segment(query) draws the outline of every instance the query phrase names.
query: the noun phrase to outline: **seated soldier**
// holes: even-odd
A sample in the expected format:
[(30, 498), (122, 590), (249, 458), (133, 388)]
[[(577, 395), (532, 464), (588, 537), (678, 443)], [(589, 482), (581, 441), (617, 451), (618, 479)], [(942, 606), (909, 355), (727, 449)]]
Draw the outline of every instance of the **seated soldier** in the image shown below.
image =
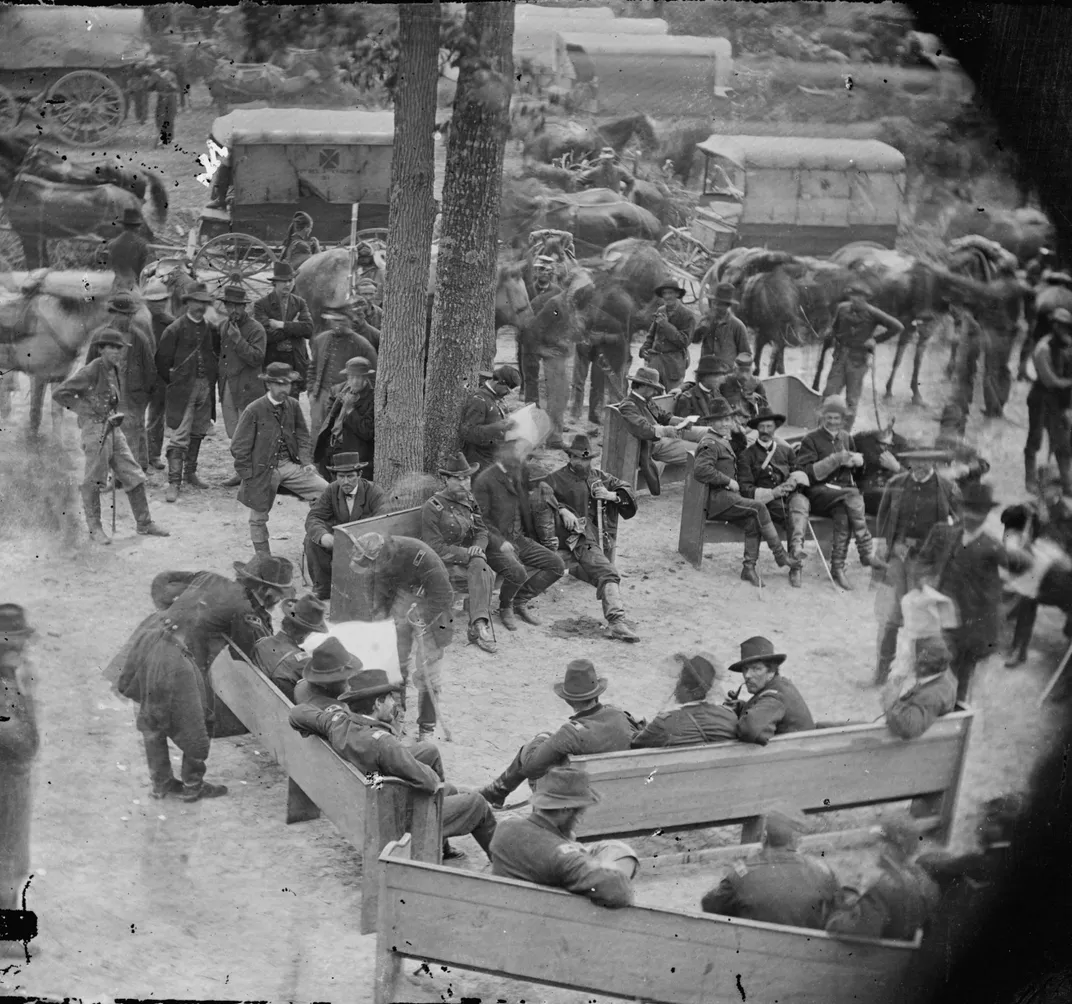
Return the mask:
[(716, 402), (707, 433), (700, 442), (696, 455), (693, 476), (698, 483), (710, 486), (705, 518), (742, 525), (745, 533), (744, 556), (741, 579), (759, 585), (760, 581), (755, 569), (761, 536), (766, 541), (779, 567), (788, 567), (791, 571), (802, 567), (803, 557), (787, 555), (764, 501), (742, 496), (740, 484), (736, 478), (738, 470), (737, 456), (731, 443), (732, 411), (728, 402)]
[(527, 779), (533, 781), (541, 777), (552, 767), (567, 762), (568, 756), (627, 750), (639, 726), (628, 713), (599, 701), (608, 684), (607, 677), (597, 677), (594, 665), (585, 658), (568, 663), (563, 682), (553, 684), (553, 691), (573, 709), (573, 714), (555, 733), (541, 732), (522, 747), (506, 770), (490, 784), (481, 789), (481, 794), (494, 809), (503, 808), (506, 798)]
[[(737, 455), (737, 477), (740, 495), (764, 503), (773, 521), (787, 530), (789, 556), (804, 560), (804, 540), (807, 532), (810, 507), (806, 496), (798, 489), (807, 484), (806, 474), (794, 469), (796, 457), (788, 443), (774, 439), (774, 433), (785, 421), (785, 416), (773, 413), (765, 406), (746, 423), (758, 432), (758, 438)], [(754, 566), (759, 554), (759, 538), (755, 521), (745, 524), (746, 544), (745, 570), (741, 575), (757, 587), (760, 583)], [(800, 567), (790, 568), (789, 575), (790, 586), (800, 588), (802, 572)]]
[(923, 869), (912, 862), (912, 856), (919, 846), (920, 837), (913, 829), (894, 822), (883, 824), (878, 864), (882, 872), (853, 905), (836, 910), (824, 926), (830, 934), (911, 941), (921, 929), (926, 931), (939, 903), (940, 895), (937, 885)]
[(628, 396), (618, 404), (618, 410), (630, 431), (640, 442), (639, 471), (652, 495), (659, 495), (661, 490), (658, 473), (653, 462), (660, 461), (668, 465), (680, 465), (686, 462), (688, 452), (683, 440), (699, 441), (706, 428), (678, 429), (673, 426), (673, 416), (652, 403), (651, 399), (663, 390), (657, 370), (641, 366), (630, 380), (631, 388)]
[(884, 687), (880, 698), (889, 730), (902, 739), (918, 738), (941, 716), (953, 711), (956, 703), (957, 681), (950, 670), (951, 654), (941, 636), (916, 638), (914, 664), (915, 676), (910, 680), (892, 675)]
[(421, 537), (441, 558), (449, 573), (453, 588), (467, 588), (469, 620), (468, 638), (484, 651), (493, 654), (497, 649), (491, 626), (491, 596), (496, 575), (488, 563), (489, 534), (475, 499), (470, 491), (471, 477), (479, 469), (477, 464), (470, 465), (460, 451), (440, 466), (438, 472), (445, 482), (445, 489), (436, 493), (424, 503), (421, 513), (422, 527)]
[(459, 432), (459, 436), (466, 459), (476, 466), (477, 472), (495, 463), (495, 445), (505, 439), (506, 431), (511, 424), (502, 403), (512, 390), (520, 386), (521, 376), (517, 369), (507, 364), (479, 374), (483, 382), (468, 398), (463, 409)]
[(628, 906), (633, 903), (633, 891), (627, 876), (617, 869), (603, 866), (590, 853), (587, 847), (574, 841), (574, 826), (587, 807), (601, 800), (591, 788), (584, 770), (564, 766), (553, 768), (540, 780), (532, 797), (532, 813), (528, 817), (505, 820), (499, 826), (492, 841), (492, 874), (564, 889), (587, 897), (598, 905), (613, 908)]
[(761, 636), (754, 636), (741, 643), (741, 659), (728, 667), (730, 671), (743, 673), (744, 687), (753, 695), (746, 703), (737, 699), (740, 688), (728, 695), (727, 705), (736, 711), (738, 717), (737, 738), (742, 741), (766, 745), (774, 735), (814, 729), (815, 725), (811, 713), (798, 690), (790, 681), (780, 675), (780, 667), (787, 656), (774, 652), (773, 643)]
[(832, 870), (824, 862), (798, 853), (798, 835), (807, 825), (802, 814), (788, 808), (769, 811), (764, 820), (763, 846), (758, 855), (736, 863), (718, 887), (711, 889), (702, 897), (701, 906), (703, 912), (805, 928), (822, 929), (836, 904), (839, 884)]
[(357, 453), (338, 453), (327, 468), (336, 474), (336, 480), (327, 486), (307, 514), (305, 525), (306, 533), (304, 549), (315, 596), (322, 600), (330, 600), (335, 527), (354, 521), (380, 515), (387, 510), (386, 496), (381, 488), (360, 475), (369, 464), (361, 462)]
[(302, 677), (294, 687), (293, 703), (297, 705), (308, 704), (321, 711), (344, 708), (339, 699), (350, 687), (350, 682), (363, 668), (362, 661), (348, 652), (337, 638), (329, 637), (314, 649), (313, 656), (303, 666)]
[(253, 656), (256, 663), (289, 700), (294, 701), (294, 687), (302, 678), (304, 667), (310, 660), (310, 654), (302, 650), (300, 646), (311, 633), (326, 633), (328, 629), (325, 619), (328, 607), (313, 595), (308, 594), (296, 599), (289, 599), (282, 601), (283, 618), (280, 630), (270, 637), (258, 640), (254, 645)]
[(735, 358), (735, 370), (723, 380), (720, 386), (720, 393), (735, 408), (745, 413), (747, 417), (753, 416), (763, 407), (769, 408), (764, 385), (760, 379), (753, 375), (753, 356), (748, 352), (741, 352)]
[(673, 697), (680, 707), (659, 714), (633, 737), (631, 744), (633, 748), (683, 746), (735, 740), (737, 732), (737, 719), (735, 714), (724, 706), (711, 703), (706, 699), (719, 673), (712, 661), (701, 655), (696, 655), (689, 659), (684, 659)]
[[(351, 686), (339, 696), (339, 703), (349, 706), (349, 711), (333, 708), (321, 710), (309, 705), (300, 705), (290, 710), (290, 724), (303, 735), (316, 734), (326, 738), (336, 752), (368, 775), (379, 774), (403, 779), (421, 791), (434, 792), (442, 782), (435, 770), (419, 760), (398, 741), (392, 729), (398, 709), (395, 695), (402, 689), (402, 684), (390, 682), (383, 670), (362, 670), (350, 679)], [(444, 786), (442, 829), (444, 838), (470, 833), (490, 858), (490, 844), (495, 831), (495, 819), (486, 802), (475, 792), (460, 792), (452, 784)], [(444, 857), (458, 857), (445, 846)]]
[(688, 382), (683, 385), (675, 400), (673, 412), (675, 417), (684, 418), (696, 416), (697, 425), (706, 426), (714, 411), (714, 403), (722, 398), (720, 387), (723, 379), (731, 372), (729, 367), (719, 361), (717, 356), (701, 356), (697, 365), (694, 382)]
[(853, 469), (853, 479), (864, 500), (865, 513), (877, 517), (885, 487), (893, 477), (905, 470), (898, 457), (901, 452), (911, 448), (911, 444), (903, 437), (894, 433), (892, 423), (880, 430), (854, 434), (853, 438), (857, 449), (864, 461), (863, 466)]

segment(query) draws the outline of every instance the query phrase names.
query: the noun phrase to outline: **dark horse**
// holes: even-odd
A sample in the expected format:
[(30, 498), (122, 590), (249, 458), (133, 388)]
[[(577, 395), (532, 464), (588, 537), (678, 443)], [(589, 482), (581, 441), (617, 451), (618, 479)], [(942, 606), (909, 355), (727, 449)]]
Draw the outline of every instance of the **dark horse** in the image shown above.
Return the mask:
[(523, 145), (525, 157), (547, 163), (567, 153), (579, 158), (597, 156), (602, 147), (610, 146), (619, 154), (634, 137), (650, 152), (658, 146), (654, 124), (650, 117), (642, 113), (597, 123), (587, 126), (575, 122), (550, 119), (543, 112)]

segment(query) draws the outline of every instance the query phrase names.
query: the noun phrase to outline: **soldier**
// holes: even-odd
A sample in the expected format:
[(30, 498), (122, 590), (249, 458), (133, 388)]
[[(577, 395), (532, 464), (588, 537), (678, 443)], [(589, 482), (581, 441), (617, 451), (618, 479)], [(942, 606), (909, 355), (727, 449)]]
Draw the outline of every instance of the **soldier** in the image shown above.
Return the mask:
[[(234, 436), (240, 416), (244, 409), (261, 395), (262, 388), (259, 377), (263, 367), (267, 344), (265, 329), (247, 313), (248, 296), (241, 286), (227, 286), (224, 291), (222, 301), (228, 316), (214, 334), (214, 348), (219, 360), (218, 376), (221, 402), (226, 433), (229, 438)], [(235, 487), (241, 483), (237, 474), (223, 483), (223, 487)]]
[[(866, 286), (858, 281), (852, 281), (846, 288), (847, 301), (839, 303), (830, 324), (824, 332), (824, 349), (834, 345), (834, 358), (823, 393), (824, 398), (845, 393), (848, 414), (845, 428), (851, 430), (862, 391), (863, 383), (876, 345), (901, 335), (905, 327), (900, 321), (868, 303), (870, 294)], [(877, 326), (885, 329), (881, 337), (874, 337)]]
[[(532, 263), (532, 285), (529, 289), (531, 311), (534, 317), (546, 302), (563, 291), (561, 285), (555, 281), (557, 264), (556, 258), (546, 255), (538, 255)], [(539, 404), (540, 356), (526, 348), (523, 332), (519, 330), (517, 337), (517, 354), (521, 380), (520, 386), (525, 402)], [(575, 358), (574, 371), (576, 375), (578, 363)], [(583, 381), (580, 391), (583, 398)], [(580, 405), (576, 407), (579, 414)]]
[(712, 356), (728, 368), (732, 368), (738, 355), (742, 353), (752, 353), (746, 326), (733, 312), (732, 308), (737, 305), (734, 287), (729, 283), (718, 283), (710, 313), (695, 327), (692, 339), (694, 343), (701, 343), (701, 356)]
[[(4, 780), (0, 787), (0, 912), (19, 911), (23, 906), (25, 891), (31, 871), (30, 848), (30, 831), (32, 811), (32, 765), (39, 747), (34, 690), (33, 664), (30, 659), (29, 646), (35, 634), (21, 606), (11, 603), (0, 604), (0, 767)], [(0, 956), (25, 956), (25, 944), (0, 938)]]
[(332, 465), (341, 454), (355, 454), (367, 468), (366, 479), (372, 481), (375, 443), (375, 402), (372, 378), (376, 372), (366, 357), (358, 356), (348, 360), (344, 370), (335, 375), (346, 380), (329, 401), (324, 420), (317, 436), (313, 458), (321, 471), (330, 471)]
[(731, 368), (713, 356), (701, 356), (697, 365), (694, 382), (685, 383), (676, 397), (673, 411), (674, 417), (685, 418), (696, 416), (698, 425), (706, 426), (714, 410), (715, 402), (724, 398), (720, 390), (723, 379), (731, 373)]
[(445, 488), (428, 499), (421, 508), (422, 539), (431, 546), (447, 567), (452, 585), (468, 590), (468, 640), (492, 655), (497, 649), (491, 626), (491, 595), (496, 575), (487, 562), (489, 542), (488, 530), (470, 489), (472, 476), (479, 468), (468, 463), (463, 454), (458, 453), (439, 466), (438, 474), (444, 478)]
[(669, 391), (681, 385), (688, 366), (688, 347), (692, 339), (696, 324), (695, 316), (682, 302), (686, 290), (676, 282), (668, 282), (656, 287), (654, 295), (662, 300), (657, 308), (646, 340), (638, 353), (659, 375), (660, 381)]
[[(602, 422), (606, 389), (611, 380), (615, 385), (624, 380), (629, 368), (631, 328), (634, 321), (635, 306), (629, 294), (610, 276), (597, 274), (592, 283), (581, 286), (574, 292), (574, 303), (580, 312), (583, 322), (583, 333), (575, 348), (572, 390), (571, 415), (579, 420), (583, 406), (585, 383), (591, 369), (591, 385), (588, 404), (588, 421), (598, 427)], [(538, 295), (533, 302), (533, 311), (539, 310)], [(527, 395), (525, 400), (536, 400)]]
[(139, 233), (144, 223), (140, 210), (131, 207), (123, 210), (121, 222), (124, 231), (107, 243), (107, 267), (115, 273), (113, 291), (129, 291), (137, 288), (140, 276), (147, 264), (154, 259), (148, 240)]
[(1029, 492), (1035, 491), (1036, 473), (1036, 457), (1045, 430), (1060, 472), (1066, 494), (1072, 495), (1072, 431), (1068, 416), (1068, 410), (1072, 401), (1072, 311), (1058, 307), (1051, 316), (1051, 333), (1039, 340), (1033, 354), (1036, 376), (1027, 398), (1029, 427), (1024, 449), (1025, 467), (1025, 486)]
[[(435, 728), (440, 680), (440, 660), (453, 635), (453, 594), (447, 569), (431, 546), (415, 538), (382, 535), (371, 531), (354, 540), (351, 568), (355, 578), (354, 591), (358, 608), (356, 619), (370, 621), (393, 618), (396, 628), (398, 656), (404, 685), (410, 675), (411, 655), (414, 669), (413, 678), (419, 697), (417, 720), (420, 738), (431, 735)], [(400, 699), (405, 709), (405, 689)]]
[(682, 658), (682, 666), (674, 692), (674, 699), (680, 707), (659, 714), (632, 738), (632, 748), (684, 746), (736, 740), (737, 736), (737, 717), (728, 707), (711, 703), (707, 699), (715, 681), (720, 678), (720, 670), (712, 660), (697, 654), (691, 658)]
[[(284, 599), (281, 604), (283, 615), (280, 630), (270, 637), (259, 639), (254, 646), (253, 658), (257, 664), (290, 701), (294, 701), (294, 687), (303, 677), (303, 669), (312, 656), (300, 647), (311, 633), (326, 633), (328, 629), (326, 622), (327, 606), (314, 596), (308, 594), (296, 599)], [(328, 644), (326, 640), (314, 651), (313, 656)]]
[(335, 455), (332, 465), (328, 469), (336, 475), (336, 480), (326, 487), (307, 515), (305, 524), (306, 534), (304, 549), (315, 596), (322, 600), (330, 600), (335, 527), (340, 525), (383, 514), (387, 507), (387, 500), (383, 490), (363, 476), (363, 472), (369, 465), (361, 461), (358, 453), (340, 453)]
[[(757, 431), (757, 440), (738, 454), (736, 467), (740, 494), (764, 503), (772, 520), (787, 530), (789, 556), (803, 560), (810, 507), (807, 497), (800, 489), (806, 485), (806, 475), (795, 469), (796, 456), (789, 445), (774, 438), (774, 432), (785, 422), (785, 416), (774, 413), (766, 407), (747, 422), (748, 426)], [(751, 540), (751, 570), (754, 574), (759, 551), (758, 534), (748, 535), (750, 529), (746, 525), (746, 543)], [(791, 567), (789, 574), (790, 585), (797, 588), (801, 586), (802, 567)]]
[(753, 696), (746, 702), (738, 700), (739, 689), (728, 695), (727, 705), (736, 711), (738, 718), (737, 739), (765, 746), (774, 735), (814, 729), (815, 725), (811, 713), (795, 685), (780, 674), (780, 667), (787, 656), (775, 652), (773, 644), (763, 636), (754, 636), (741, 643), (741, 659), (729, 666), (729, 671), (743, 673), (743, 685)]
[[(149, 466), (159, 471), (167, 466), (160, 460), (164, 440), (166, 384), (157, 379), (147, 406), (146, 419), (146, 428), (148, 459)], [(155, 371), (155, 354), (164, 332), (175, 320), (168, 311), (170, 293), (162, 280), (152, 279), (141, 293), (151, 314), (151, 339)]]
[(510, 392), (521, 385), (520, 373), (513, 366), (502, 365), (489, 372), (480, 372), (479, 376), (484, 382), (468, 398), (463, 410), (459, 433), (464, 456), (470, 464), (476, 464), (478, 472), (483, 470), (495, 462), (495, 445), (503, 440), (510, 423), (501, 403)]
[[(589, 440), (586, 436), (576, 435), (566, 450), (568, 463), (542, 481), (551, 489), (551, 496), (543, 495), (534, 517), (541, 524), (539, 509), (549, 506), (558, 517), (554, 525), (558, 548), (566, 550), (572, 559), (568, 567), (571, 575), (594, 586), (608, 624), (607, 629), (611, 637), (630, 642), (638, 641), (639, 637), (626, 622), (620, 587), (621, 576), (607, 554), (615, 546), (619, 517), (630, 520), (637, 511), (635, 495), (626, 483), (593, 467)], [(552, 539), (549, 534), (540, 541), (549, 547)]]
[(768, 405), (765, 388), (761, 380), (753, 375), (753, 358), (750, 352), (744, 351), (735, 358), (735, 370), (720, 384), (720, 393), (733, 406), (735, 410), (746, 418), (752, 417), (760, 410)]
[(350, 681), (363, 667), (362, 661), (347, 651), (337, 639), (329, 637), (314, 649), (313, 656), (303, 664), (301, 680), (294, 686), (293, 704), (298, 705), (307, 704), (319, 710), (345, 710), (345, 706), (339, 702), (340, 696), (351, 688)]
[(574, 837), (575, 825), (586, 808), (600, 801), (598, 794), (590, 788), (586, 773), (579, 769), (564, 766), (551, 769), (538, 783), (532, 798), (532, 811), (529, 817), (504, 820), (498, 827), (491, 846), (492, 874), (558, 888), (589, 898), (595, 904), (610, 908), (620, 908), (633, 904), (633, 890), (628, 878), (619, 870), (604, 866), (590, 854), (587, 846), (577, 843)]
[(156, 65), (151, 72), (149, 89), (156, 94), (155, 115), (156, 138), (154, 146), (169, 146), (174, 138), (180, 90), (178, 78), (171, 70)]
[(254, 304), (254, 318), (265, 328), (267, 339), (265, 364), (284, 363), (298, 374), (289, 391), (296, 399), (304, 389), (309, 361), (307, 342), (313, 335), (313, 321), (305, 300), (293, 292), (294, 271), (288, 262), (276, 262), (273, 269), (272, 283), (273, 291)]
[(807, 827), (804, 817), (794, 810), (787, 808), (769, 810), (764, 819), (763, 847), (757, 856), (735, 864), (720, 885), (703, 896), (701, 906), (704, 912), (791, 926), (822, 929), (835, 906), (839, 885), (833, 872), (825, 863), (801, 854), (797, 850), (799, 833)]
[(909, 682), (903, 677), (891, 676), (880, 697), (888, 729), (902, 739), (916, 739), (932, 725), (937, 718), (954, 710), (956, 702), (957, 681), (949, 670), (951, 655), (941, 635), (917, 638), (914, 643), (914, 676)]
[(531, 782), (543, 777), (551, 768), (567, 764), (570, 756), (627, 750), (640, 725), (627, 713), (610, 705), (603, 705), (599, 699), (608, 687), (608, 678), (598, 676), (594, 666), (588, 659), (577, 659), (568, 663), (562, 682), (553, 684), (553, 691), (572, 708), (572, 714), (568, 720), (553, 733), (543, 731), (521, 747), (505, 771), (481, 790), (481, 794), (494, 809), (503, 809), (506, 798), (527, 779)]
[(636, 183), (634, 177), (618, 163), (618, 156), (613, 147), (605, 146), (599, 152), (596, 163), (579, 174), (578, 179), (584, 186), (591, 188), (605, 188), (617, 194), (622, 191), (623, 186), (627, 189)]
[(368, 296), (378, 307), (382, 307), (383, 297), (384, 271), (376, 262), (371, 244), (364, 241), (358, 243), (356, 250), (355, 275), (355, 283), (358, 293), (362, 292), (360, 287), (362, 280), (372, 283), (375, 288)]
[(86, 461), (81, 491), (90, 537), (93, 542), (106, 545), (112, 542), (102, 529), (100, 495), (107, 483), (109, 470), (126, 493), (140, 534), (166, 537), (170, 534), (152, 521), (145, 489), (146, 476), (132, 454), (120, 427), (125, 416), (117, 409), (123, 393), (119, 369), (126, 344), (123, 335), (113, 329), (105, 328), (96, 333), (96, 344), (101, 355), (68, 379), (53, 392), (53, 400), (77, 414)]
[(169, 485), (165, 501), (174, 503), (178, 498), (184, 478), (191, 487), (208, 488), (197, 476), (197, 464), (202, 441), (211, 427), (214, 416), (215, 398), (213, 391), (217, 378), (217, 358), (213, 349), (215, 332), (204, 316), (213, 299), (203, 283), (196, 283), (182, 295), (185, 313), (165, 330), (156, 351), (157, 372), (167, 388), (165, 395), (165, 434), (168, 440), (166, 453)]
[(741, 492), (741, 486), (737, 479), (737, 459), (730, 437), (733, 420), (732, 408), (723, 400), (715, 403), (708, 430), (697, 448), (693, 476), (698, 483), (710, 486), (706, 512), (707, 519), (724, 521), (742, 525), (745, 537), (741, 579), (759, 587), (761, 582), (755, 566), (758, 560), (760, 536), (766, 542), (779, 567), (787, 567), (791, 572), (803, 566), (803, 556), (786, 553), (765, 503), (757, 498), (747, 498)]
[(848, 553), (850, 528), (855, 539), (861, 565), (882, 570), (886, 564), (875, 556), (872, 537), (867, 525), (863, 498), (855, 485), (852, 470), (863, 465), (863, 456), (855, 451), (855, 444), (850, 434), (841, 428), (850, 412), (844, 400), (838, 396), (825, 398), (820, 410), (820, 428), (807, 433), (797, 449), (796, 468), (807, 476), (809, 485), (806, 489), (812, 515), (833, 517), (834, 529), (830, 567), (833, 580), (846, 591), (852, 588), (845, 576), (844, 568)]
[[(377, 350), (365, 334), (353, 330), (357, 324), (344, 307), (325, 307), (320, 316), (327, 327), (313, 338), (311, 345), (311, 369), (308, 389), (312, 430), (318, 435), (322, 428), (332, 400), (337, 396), (346, 377), (343, 369), (349, 359), (365, 358), (370, 373), (375, 373), (377, 365)], [(358, 325), (371, 333), (372, 329), (363, 319)]]

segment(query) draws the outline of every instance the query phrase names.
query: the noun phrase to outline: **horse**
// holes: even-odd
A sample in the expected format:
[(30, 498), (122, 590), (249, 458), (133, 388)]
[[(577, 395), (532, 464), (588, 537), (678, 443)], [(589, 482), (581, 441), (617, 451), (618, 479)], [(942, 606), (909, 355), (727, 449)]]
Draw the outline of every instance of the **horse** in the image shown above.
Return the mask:
[(647, 114), (637, 114), (587, 125), (580, 124), (572, 120), (565, 121), (547, 118), (546, 114), (541, 115), (524, 141), (523, 152), (525, 159), (548, 163), (568, 153), (578, 158), (595, 158), (603, 147), (612, 147), (618, 155), (635, 138), (646, 150), (654, 150), (657, 145), (656, 129), (653, 120)]
[(963, 207), (955, 213), (946, 226), (945, 239), (950, 240), (968, 235), (979, 235), (994, 241), (1013, 254), (1022, 265), (1039, 254), (1040, 249), (1047, 246), (1052, 247), (1056, 234), (1053, 226), (1043, 213), (1030, 207), (1013, 210), (989, 209), (972, 205)]

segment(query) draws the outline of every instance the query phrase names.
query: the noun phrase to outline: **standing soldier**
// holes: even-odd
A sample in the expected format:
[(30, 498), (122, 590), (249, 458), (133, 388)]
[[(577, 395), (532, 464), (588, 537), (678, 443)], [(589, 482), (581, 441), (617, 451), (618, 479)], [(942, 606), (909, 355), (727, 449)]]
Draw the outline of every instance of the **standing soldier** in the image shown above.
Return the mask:
[(185, 312), (163, 332), (156, 354), (157, 372), (167, 387), (165, 401), (168, 477), (169, 485), (165, 500), (172, 503), (177, 500), (184, 478), (191, 487), (208, 488), (197, 476), (197, 463), (202, 440), (211, 427), (214, 417), (215, 398), (214, 389), (217, 378), (217, 358), (213, 350), (214, 330), (204, 317), (212, 299), (203, 283), (196, 283), (182, 295)]
[(582, 337), (575, 350), (572, 390), (571, 415), (578, 420), (583, 407), (585, 384), (591, 367), (591, 383), (588, 405), (588, 421), (595, 426), (601, 425), (609, 370), (614, 383), (620, 387), (629, 369), (631, 325), (635, 309), (632, 298), (607, 276), (597, 276), (595, 281), (578, 289), (575, 294), (575, 303), (582, 315), (584, 328)]
[(470, 465), (459, 452), (439, 467), (438, 472), (445, 480), (445, 489), (433, 495), (423, 504), (421, 538), (432, 547), (451, 573), (452, 586), (457, 585), (467, 589), (469, 621), (468, 639), (484, 651), (493, 654), (497, 648), (491, 628), (491, 597), (495, 576), (487, 561), (489, 542), (488, 530), (470, 489), (472, 475), (478, 471), (477, 465)]
[(305, 300), (293, 292), (294, 271), (288, 262), (275, 262), (272, 280), (273, 292), (257, 301), (254, 306), (254, 317), (264, 327), (267, 337), (265, 364), (284, 363), (298, 374), (289, 391), (296, 399), (304, 389), (309, 359), (306, 343), (313, 334), (312, 318)]
[[(265, 329), (247, 313), (248, 296), (241, 286), (227, 286), (221, 299), (227, 312), (227, 318), (214, 333), (213, 347), (219, 358), (218, 376), (225, 429), (229, 438), (233, 438), (241, 412), (261, 395), (260, 377), (267, 345)], [(241, 482), (236, 474), (223, 483), (222, 487), (237, 487)]]
[(710, 312), (694, 330), (693, 341), (701, 343), (701, 356), (713, 356), (728, 369), (732, 369), (735, 359), (740, 353), (751, 352), (746, 325), (733, 312), (732, 308), (737, 305), (734, 287), (729, 283), (719, 283), (716, 289), (715, 301)]
[[(146, 417), (146, 434), (149, 466), (158, 471), (166, 467), (160, 460), (164, 440), (166, 383), (157, 379), (148, 403)], [(167, 310), (171, 293), (160, 279), (152, 279), (142, 294), (151, 315), (151, 340), (155, 366), (155, 354), (159, 346), (163, 333), (175, 320)]]
[(126, 493), (137, 524), (137, 532), (142, 535), (169, 536), (167, 532), (152, 521), (145, 489), (146, 476), (136, 461), (120, 428), (124, 415), (116, 410), (123, 395), (119, 369), (126, 344), (123, 335), (112, 329), (104, 328), (95, 335), (101, 355), (76, 373), (53, 392), (53, 400), (77, 414), (86, 461), (81, 493), (91, 540), (100, 544), (111, 544), (101, 525), (100, 493), (106, 486), (109, 470)]
[(106, 245), (108, 268), (115, 273), (113, 291), (129, 291), (137, 288), (140, 276), (144, 268), (153, 258), (152, 251), (146, 238), (139, 232), (143, 224), (142, 216), (138, 209), (131, 207), (123, 210), (121, 221), (123, 231)]
[[(35, 633), (28, 624), (22, 607), (12, 603), (0, 604), (0, 769), (3, 779), (0, 789), (0, 912), (22, 910), (25, 888), (31, 872), (30, 851), (30, 830), (32, 810), (32, 766), (39, 744), (33, 688), (32, 667), (26, 649)], [(24, 955), (25, 944), (0, 938), (0, 956)]]
[[(404, 684), (409, 679), (412, 659), (413, 680), (418, 692), (417, 720), (420, 740), (431, 736), (435, 729), (440, 688), (440, 661), (453, 636), (453, 593), (448, 572), (442, 561), (429, 545), (414, 538), (369, 532), (355, 540), (351, 560), (357, 606), (356, 619), (370, 621), (394, 619), (399, 662)], [(405, 687), (399, 696), (405, 710)]]
[[(834, 358), (823, 393), (824, 399), (844, 392), (848, 411), (845, 428), (851, 430), (862, 391), (864, 379), (876, 344), (901, 336), (904, 326), (900, 321), (868, 303), (869, 291), (862, 283), (855, 281), (849, 284), (846, 290), (848, 301), (839, 303), (829, 326), (824, 333), (824, 347), (834, 346)], [(874, 337), (877, 326), (886, 329), (880, 338)]]
[(495, 462), (495, 446), (504, 440), (506, 431), (510, 424), (501, 402), (510, 392), (521, 385), (521, 374), (512, 366), (504, 365), (496, 368), (491, 372), (478, 373), (483, 382), (469, 397), (464, 407), (459, 433), (465, 458), (472, 464), (476, 464), (479, 473)]
[[(322, 428), (332, 400), (338, 393), (345, 378), (343, 368), (347, 361), (356, 358), (366, 359), (373, 373), (377, 365), (377, 352), (371, 340), (354, 330), (355, 323), (344, 306), (324, 307), (321, 316), (326, 326), (311, 342), (312, 364), (308, 388), (311, 421), (310, 425), (314, 435), (318, 435)], [(370, 328), (362, 319), (359, 324), (365, 328)]]
[(157, 66), (152, 71), (149, 87), (156, 94), (155, 115), (156, 138), (155, 146), (169, 146), (174, 139), (180, 89), (178, 79), (171, 70)]
[(267, 393), (250, 404), (241, 414), (230, 447), (236, 471), (242, 481), (237, 500), (250, 509), (250, 535), (256, 553), (270, 554), (268, 520), (278, 489), (284, 486), (308, 502), (315, 502), (328, 483), (317, 474), (311, 460), (311, 441), (302, 411), (296, 399), (291, 396), (291, 383), (299, 376), (284, 363), (272, 362), (260, 377), (266, 384)]
[(314, 459), (320, 471), (331, 470), (336, 458), (343, 454), (355, 454), (369, 470), (364, 476), (370, 482), (373, 478), (375, 431), (375, 409), (372, 377), (375, 373), (366, 357), (354, 357), (347, 361), (345, 369), (336, 375), (346, 381), (331, 399), (314, 448)]
[(1072, 401), (1072, 311), (1060, 307), (1051, 315), (1051, 333), (1039, 340), (1032, 357), (1037, 376), (1027, 397), (1029, 427), (1024, 450), (1025, 466), (1025, 486), (1030, 493), (1037, 489), (1036, 456), (1045, 431), (1058, 466), (1065, 493), (1072, 496), (1072, 426), (1069, 421), (1068, 410)]
[[(538, 255), (532, 263), (532, 283), (530, 288), (526, 282), (530, 298), (530, 308), (533, 318), (539, 312), (547, 301), (562, 292), (562, 287), (556, 280), (556, 259), (547, 255)], [(517, 344), (517, 355), (521, 378), (521, 389), (525, 402), (539, 404), (540, 356), (526, 347), (526, 333), (519, 329), (516, 340)]]
[(662, 301), (656, 310), (647, 338), (639, 352), (640, 357), (659, 373), (661, 381), (667, 390), (673, 390), (681, 385), (688, 365), (688, 349), (696, 324), (696, 319), (682, 302), (686, 291), (676, 282), (669, 282), (656, 287), (655, 294)]

